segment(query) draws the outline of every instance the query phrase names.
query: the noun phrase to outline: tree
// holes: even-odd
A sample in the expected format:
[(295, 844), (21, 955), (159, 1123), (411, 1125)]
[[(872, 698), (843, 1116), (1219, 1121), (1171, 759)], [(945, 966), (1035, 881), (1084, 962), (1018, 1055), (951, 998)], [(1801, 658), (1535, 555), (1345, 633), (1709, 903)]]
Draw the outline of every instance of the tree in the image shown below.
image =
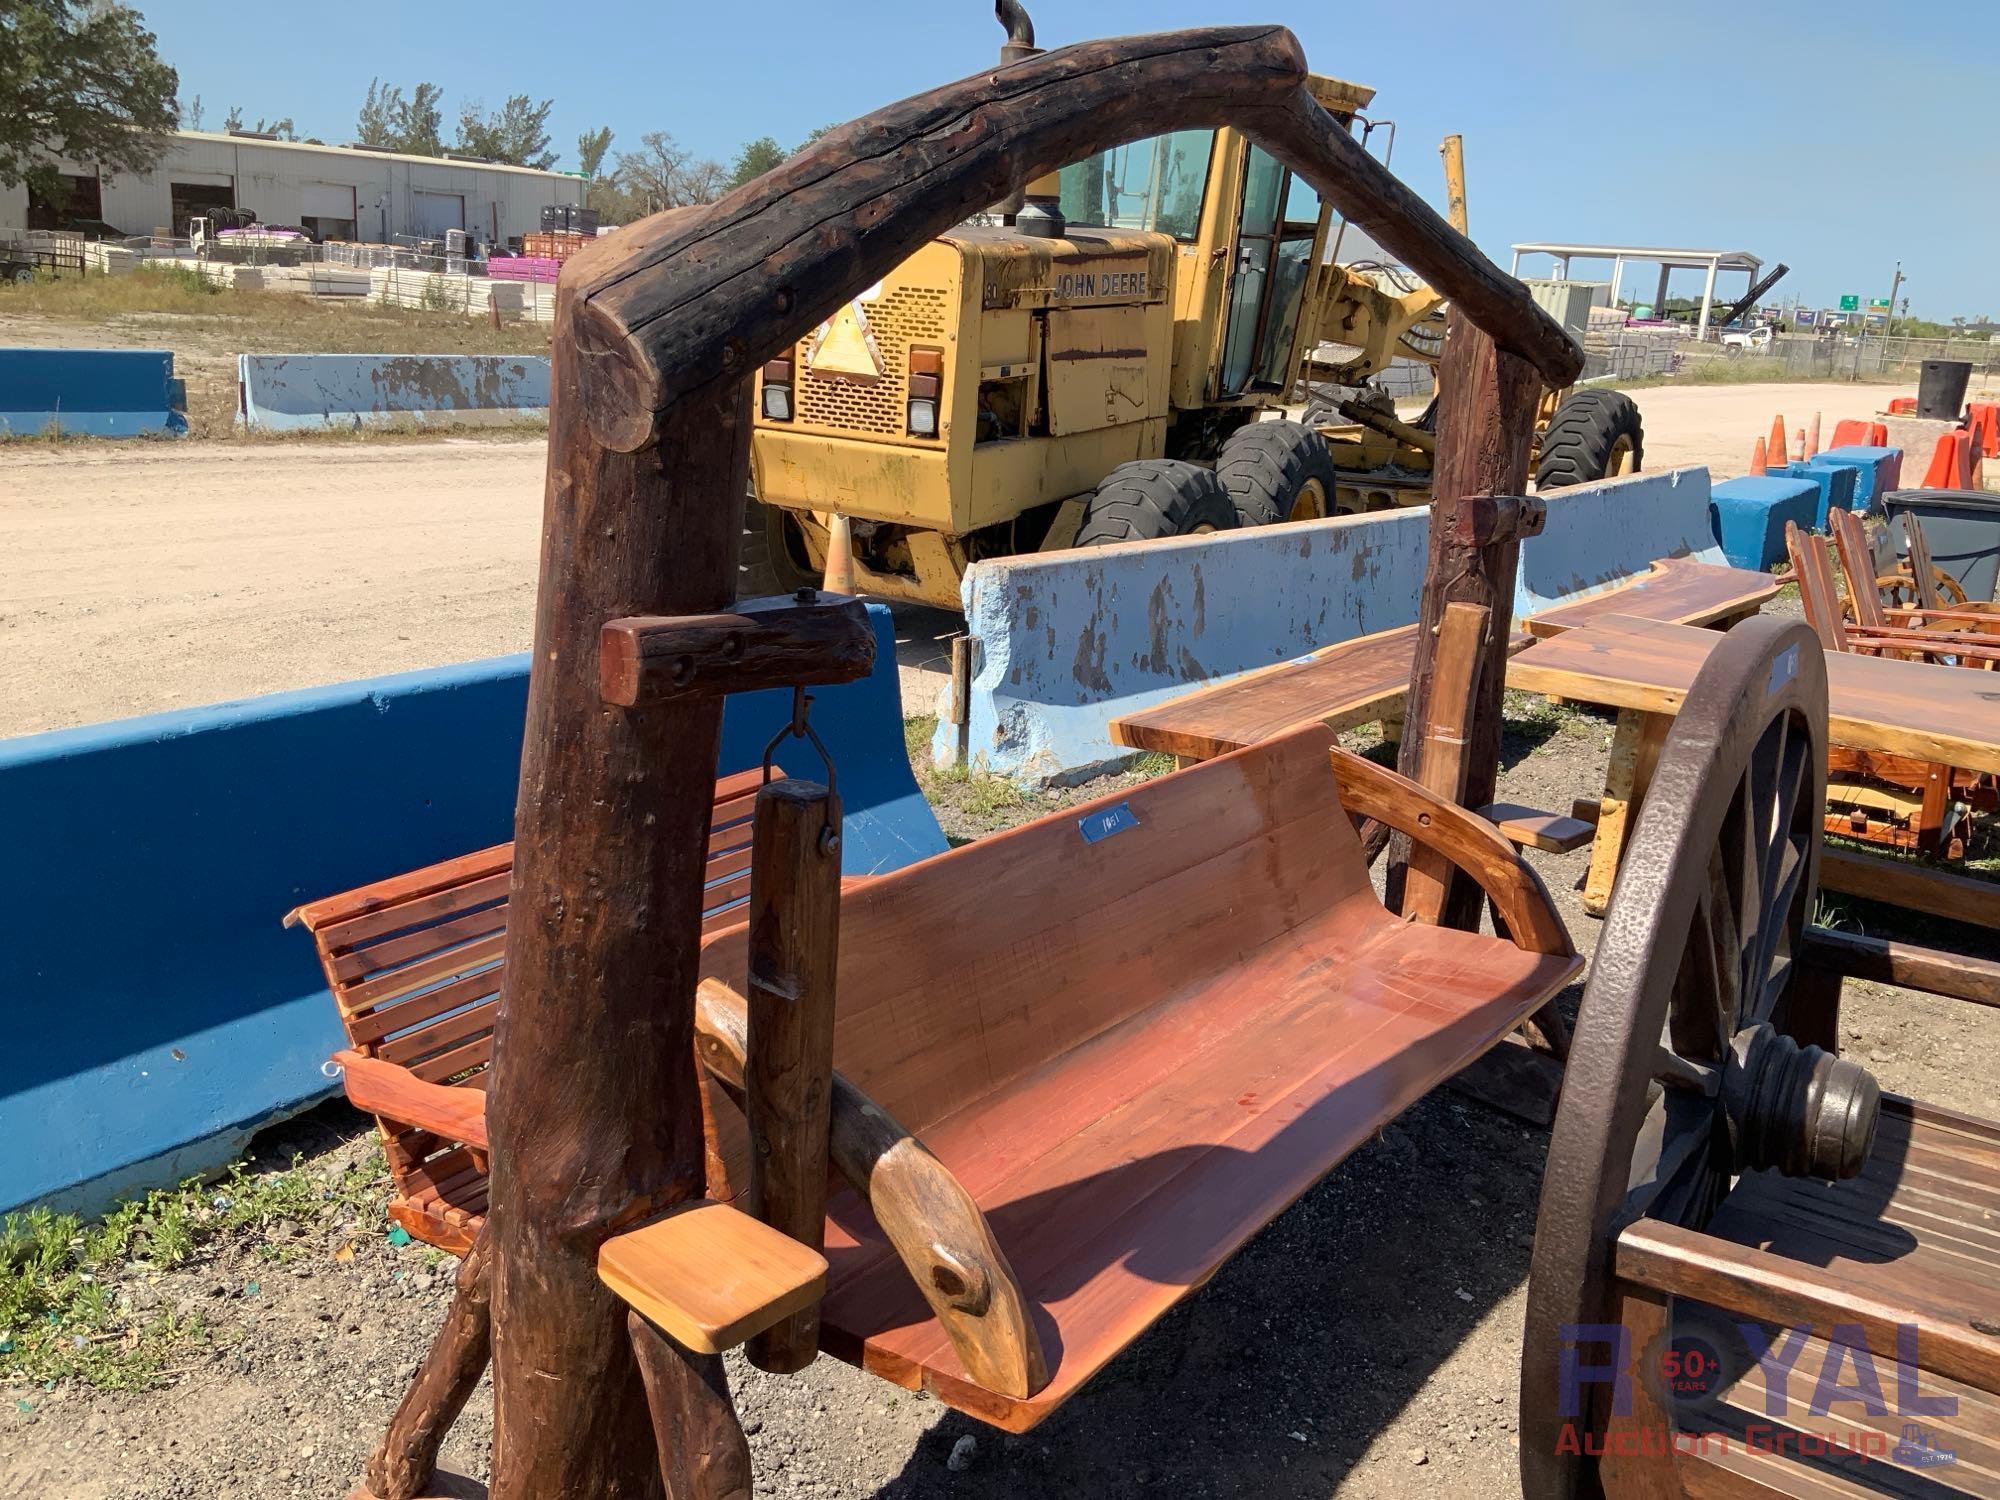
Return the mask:
[(792, 155), (803, 151), (838, 127), (833, 124), (828, 124), (813, 129), (804, 141), (794, 149)]
[(155, 36), (124, 6), (84, 6), (72, 0), (6, 0), (0, 7), (0, 188), (27, 182), (36, 192), (53, 192), (61, 178), (55, 157), (93, 163), (113, 173), (146, 171), (158, 162), (178, 121), (177, 73), (157, 56)]
[(665, 132), (651, 132), (642, 136), (640, 152), (619, 154), (615, 176), (620, 187), (631, 197), (639, 214), (712, 201), (724, 191), (730, 174), (717, 161), (696, 158)]
[(587, 180), (597, 178), (614, 135), (609, 126), (581, 133), (577, 141), (578, 169)]
[(726, 183), (726, 190), (735, 190), (781, 164), (788, 155), (771, 136), (765, 135), (745, 144), (738, 153)]
[(549, 140), (546, 123), (554, 101), (532, 102), (528, 95), (510, 96), (499, 111), (488, 115), (479, 100), (472, 100), (461, 106), (455, 150), (502, 162), (545, 169), (554, 165), (556, 154), (548, 150)]
[(437, 156), (443, 154), (441, 102), (441, 87), (421, 81), (406, 100), (401, 87), (382, 85), (379, 79), (372, 79), (357, 120), (356, 139), (362, 145), (420, 155)]
[(181, 110), (181, 128), (194, 131), (202, 131), (204, 110), (201, 96), (197, 94), (190, 103)]

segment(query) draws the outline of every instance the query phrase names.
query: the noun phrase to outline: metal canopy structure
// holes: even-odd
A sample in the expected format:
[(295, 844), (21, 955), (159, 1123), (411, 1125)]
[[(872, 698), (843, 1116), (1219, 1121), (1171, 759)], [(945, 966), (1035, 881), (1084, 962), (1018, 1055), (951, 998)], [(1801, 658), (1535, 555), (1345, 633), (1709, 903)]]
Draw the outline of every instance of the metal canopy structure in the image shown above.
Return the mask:
[(1538, 242), (1513, 244), (1512, 273), (1518, 276), (1523, 255), (1548, 255), (1556, 261), (1558, 279), (1569, 280), (1571, 260), (1612, 260), (1611, 288), (1613, 306), (1617, 305), (1624, 267), (1627, 261), (1659, 265), (1658, 288), (1654, 304), (1655, 315), (1663, 317), (1670, 274), (1674, 269), (1694, 269), (1706, 273), (1696, 337), (1705, 337), (1708, 330), (1718, 274), (1725, 271), (1746, 273), (1745, 290), (1756, 283), (1763, 264), (1761, 258), (1740, 250), (1681, 249), (1641, 246)]

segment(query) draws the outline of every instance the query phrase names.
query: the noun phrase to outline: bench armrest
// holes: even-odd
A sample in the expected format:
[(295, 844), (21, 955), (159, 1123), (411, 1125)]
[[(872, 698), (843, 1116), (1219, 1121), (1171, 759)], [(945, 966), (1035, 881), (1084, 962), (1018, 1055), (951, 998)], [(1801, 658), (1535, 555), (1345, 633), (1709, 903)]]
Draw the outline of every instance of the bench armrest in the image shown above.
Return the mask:
[(1576, 951), (1538, 875), (1491, 823), (1394, 772), (1333, 745), (1328, 752), (1343, 807), (1372, 818), (1436, 851), (1475, 881), (1492, 902), (1515, 944), (1527, 951), (1569, 957)]
[(336, 1052), (332, 1059), (342, 1070), (346, 1096), (359, 1109), (456, 1141), (482, 1153), (488, 1149), (484, 1091), (476, 1088), (446, 1086), (421, 1080), (403, 1067), (348, 1050)]
[(818, 1252), (733, 1207), (705, 1199), (681, 1204), (658, 1219), (604, 1241), (598, 1256), (598, 1277), (614, 1293), (685, 1348), (698, 1353), (721, 1353), (820, 1301), (826, 1288), (827, 1262)]

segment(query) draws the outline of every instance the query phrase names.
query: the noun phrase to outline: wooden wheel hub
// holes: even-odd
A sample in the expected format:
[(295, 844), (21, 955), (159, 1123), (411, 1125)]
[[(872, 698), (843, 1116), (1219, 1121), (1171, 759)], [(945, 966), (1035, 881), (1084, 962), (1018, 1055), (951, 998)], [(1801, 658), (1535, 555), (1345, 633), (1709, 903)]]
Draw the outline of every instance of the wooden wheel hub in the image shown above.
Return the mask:
[(1774, 1169), (1786, 1175), (1836, 1181), (1858, 1176), (1873, 1144), (1880, 1115), (1880, 1089), (1865, 1068), (1760, 1023), (1738, 1032), (1722, 1082), (1721, 1099), (1729, 1127), (1737, 1172)]

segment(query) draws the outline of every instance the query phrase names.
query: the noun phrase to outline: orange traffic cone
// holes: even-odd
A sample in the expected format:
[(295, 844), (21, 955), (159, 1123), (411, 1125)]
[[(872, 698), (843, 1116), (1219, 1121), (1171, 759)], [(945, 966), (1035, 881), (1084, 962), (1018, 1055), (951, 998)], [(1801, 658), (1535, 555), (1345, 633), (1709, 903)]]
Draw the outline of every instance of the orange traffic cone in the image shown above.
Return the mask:
[(1782, 468), (1790, 462), (1788, 454), (1785, 424), (1782, 414), (1774, 416), (1768, 447), (1768, 461), (1771, 466)]
[(1809, 460), (1820, 452), (1821, 414), (1816, 411), (1808, 428), (1802, 459)]
[(1806, 431), (1804, 427), (1795, 428), (1794, 443), (1798, 456), (1798, 461), (1802, 462), (1807, 458), (1806, 447)]
[(1765, 440), (1760, 437), (1755, 442), (1749, 472), (1753, 475), (1764, 475), (1768, 472), (1766, 445)]
[(823, 579), (823, 589), (829, 593), (852, 596), (855, 589), (851, 527), (850, 519), (836, 511), (830, 519), (827, 556)]

